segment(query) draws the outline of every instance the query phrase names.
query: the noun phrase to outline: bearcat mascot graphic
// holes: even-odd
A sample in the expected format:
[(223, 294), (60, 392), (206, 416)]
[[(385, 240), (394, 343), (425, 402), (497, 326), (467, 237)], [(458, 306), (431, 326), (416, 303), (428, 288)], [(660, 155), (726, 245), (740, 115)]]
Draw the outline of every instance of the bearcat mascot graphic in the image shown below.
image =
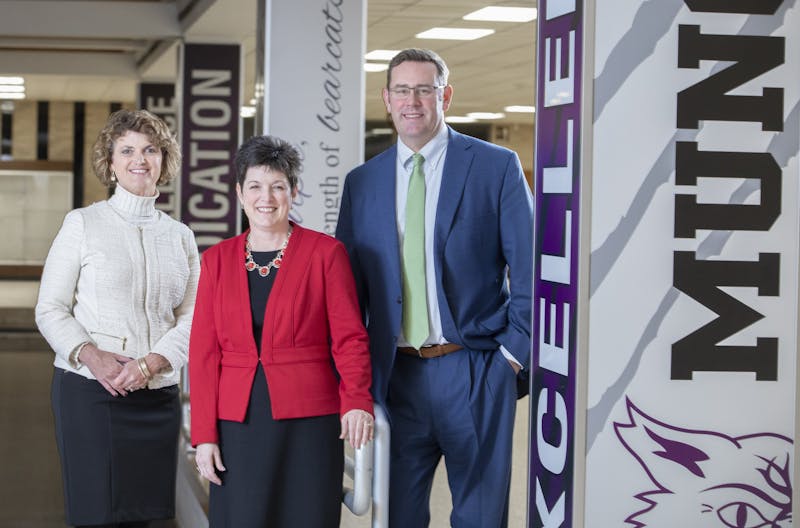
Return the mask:
[(635, 495), (646, 505), (642, 509), (631, 514), (625, 521), (632, 527), (667, 528), (786, 528), (792, 526), (792, 440), (779, 434), (761, 433), (732, 437), (720, 432), (684, 429), (654, 419), (637, 408), (630, 400), (626, 400), (629, 423), (615, 422), (614, 427), (619, 440), (638, 461), (655, 487)]

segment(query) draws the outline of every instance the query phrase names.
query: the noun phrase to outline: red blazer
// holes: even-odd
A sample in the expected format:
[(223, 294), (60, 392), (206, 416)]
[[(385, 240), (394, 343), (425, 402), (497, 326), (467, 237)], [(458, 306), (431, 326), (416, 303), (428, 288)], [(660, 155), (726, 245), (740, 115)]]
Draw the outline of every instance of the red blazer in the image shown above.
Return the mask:
[[(268, 381), (273, 417), (279, 419), (314, 416), (346, 412), (356, 408), (372, 412), (371, 374), (367, 335), (363, 325), (348, 256), (342, 244), (332, 237), (295, 225), (266, 306), (260, 360)], [(243, 422), (259, 358), (252, 331), (247, 272), (244, 267), (246, 233), (214, 245), (203, 253), (189, 349), (189, 362), (192, 444), (218, 442), (217, 419)]]

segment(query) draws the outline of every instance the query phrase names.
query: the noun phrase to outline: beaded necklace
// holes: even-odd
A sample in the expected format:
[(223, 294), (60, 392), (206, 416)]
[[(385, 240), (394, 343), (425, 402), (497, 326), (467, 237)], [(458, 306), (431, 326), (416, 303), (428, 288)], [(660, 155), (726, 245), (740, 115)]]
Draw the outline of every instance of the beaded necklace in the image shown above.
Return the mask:
[(262, 266), (254, 262), (251, 249), (250, 235), (248, 235), (246, 242), (245, 264), (245, 268), (248, 272), (253, 271), (257, 271), (261, 277), (265, 277), (269, 274), (272, 268), (278, 269), (281, 267), (283, 256), (293, 229), (290, 224), (285, 242), (283, 244), (275, 257), (266, 265)]

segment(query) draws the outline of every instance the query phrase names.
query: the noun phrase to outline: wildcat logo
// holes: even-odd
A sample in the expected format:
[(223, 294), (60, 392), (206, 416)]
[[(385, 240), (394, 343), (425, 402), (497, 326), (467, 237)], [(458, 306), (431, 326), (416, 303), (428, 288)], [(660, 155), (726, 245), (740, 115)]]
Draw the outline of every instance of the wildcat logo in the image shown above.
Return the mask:
[(647, 415), (627, 400), (628, 423), (614, 422), (615, 432), (623, 445), (637, 460), (657, 489), (646, 491), (635, 496), (648, 505), (629, 516), (625, 521), (633, 527), (672, 528), (728, 527), (733, 528), (786, 528), (792, 526), (792, 484), (791, 480), (793, 447), (791, 439), (774, 433), (761, 433), (732, 437), (718, 432), (684, 429), (661, 422)]

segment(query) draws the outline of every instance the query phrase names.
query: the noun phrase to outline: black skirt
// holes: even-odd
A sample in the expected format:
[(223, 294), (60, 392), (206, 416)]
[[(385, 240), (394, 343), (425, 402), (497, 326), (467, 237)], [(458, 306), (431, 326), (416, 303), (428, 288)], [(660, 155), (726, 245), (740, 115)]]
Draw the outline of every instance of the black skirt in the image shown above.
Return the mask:
[(177, 452), (180, 417), (179, 388), (175, 385), (157, 390), (138, 390), (125, 397), (113, 397), (97, 381), (57, 368), (54, 374), (51, 395), (57, 442), (61, 460), (67, 524), (86, 525), (165, 519), (174, 518)]
[(343, 442), (339, 440), (340, 426), (338, 415), (282, 420), (274, 420), (271, 413), (269, 394), (263, 369), (259, 364), (252, 389), (245, 423), (222, 420), (218, 422), (220, 439), (219, 443), (225, 472), (219, 472), (223, 485), (210, 484), (210, 528), (335, 528), (339, 526), (341, 510), (343, 464)]

